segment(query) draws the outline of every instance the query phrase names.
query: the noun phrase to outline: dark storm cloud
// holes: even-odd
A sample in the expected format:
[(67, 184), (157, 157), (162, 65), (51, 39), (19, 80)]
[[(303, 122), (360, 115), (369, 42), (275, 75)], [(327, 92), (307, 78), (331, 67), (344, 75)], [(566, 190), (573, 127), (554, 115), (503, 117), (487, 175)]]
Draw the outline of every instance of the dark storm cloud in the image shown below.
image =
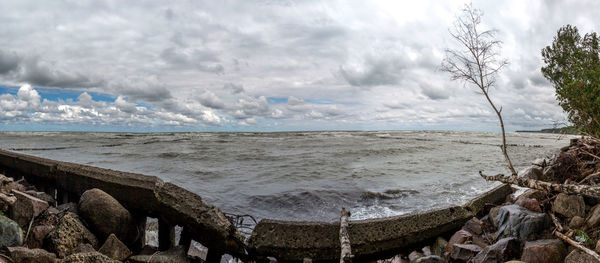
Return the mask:
[(21, 58), (14, 52), (9, 52), (1, 50), (0, 51), (0, 74), (5, 74), (18, 68), (19, 65), (21, 61)]

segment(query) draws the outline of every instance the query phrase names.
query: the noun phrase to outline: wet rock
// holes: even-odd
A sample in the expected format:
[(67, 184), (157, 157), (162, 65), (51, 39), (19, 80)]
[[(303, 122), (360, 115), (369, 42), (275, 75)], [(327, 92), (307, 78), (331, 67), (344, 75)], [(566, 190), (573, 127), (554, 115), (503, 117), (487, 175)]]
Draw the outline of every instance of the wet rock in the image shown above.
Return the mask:
[(13, 189), (12, 192), (17, 199), (15, 203), (10, 207), (10, 215), (21, 227), (28, 225), (31, 220), (49, 207), (48, 202), (37, 198), (28, 194)]
[(416, 260), (415, 263), (442, 263), (444, 262), (440, 256), (435, 255), (432, 255), (428, 256), (422, 257)]
[(121, 262), (110, 258), (107, 256), (97, 252), (88, 252), (86, 253), (81, 253), (73, 254), (63, 259), (60, 263), (119, 263)]
[(137, 224), (131, 213), (127, 210), (114, 198), (105, 192), (99, 189), (92, 189), (86, 191), (81, 195), (78, 207), (79, 212), (84, 220), (89, 223), (91, 229), (96, 233), (100, 239), (105, 239), (113, 232), (118, 239), (130, 246), (140, 239), (144, 235), (143, 227)]
[(56, 255), (45, 250), (36, 248), (37, 249), (31, 249), (23, 247), (7, 247), (6, 249), (7, 253), (15, 263), (54, 263), (56, 260)]
[(567, 250), (563, 242), (557, 239), (543, 239), (541, 240), (529, 241), (524, 244), (523, 253), (521, 257), (521, 261), (532, 263), (561, 263), (564, 259), (567, 254)]
[(2, 215), (0, 215), (0, 247), (5, 247), (18, 246), (22, 245), (23, 241), (23, 233), (21, 229), (17, 223), (9, 218)]
[(519, 239), (512, 237), (501, 239), (496, 243), (485, 248), (472, 259), (472, 263), (492, 263), (496, 262), (500, 263), (505, 262), (512, 259), (520, 258), (523, 244)]
[(590, 211), (588, 216), (586, 220), (586, 224), (589, 228), (593, 228), (599, 225), (600, 223), (600, 204), (595, 206), (590, 210)]
[(476, 245), (470, 244), (454, 244), (453, 247), (452, 252), (450, 255), (450, 257), (456, 260), (460, 260), (466, 262), (470, 260), (476, 255), (482, 251), (482, 248)]
[(460, 229), (462, 230), (457, 231), (449, 240), (446, 246), (446, 247), (445, 251), (452, 255), (453, 246), (456, 244), (463, 244), (467, 242), (468, 241), (472, 240), (472, 234), (467, 231)]
[(538, 201), (536, 199), (530, 198), (519, 198), (515, 203), (515, 204), (523, 207), (535, 212), (539, 212), (541, 213), (542, 211)]
[(128, 260), (133, 263), (185, 263), (189, 262), (186, 254), (182, 246), (178, 246), (171, 249), (151, 255), (138, 255), (129, 257)]
[(554, 212), (562, 215), (569, 218), (576, 216), (585, 217), (585, 204), (584, 200), (582, 196), (574, 195), (568, 195), (560, 192), (557, 196), (553, 204), (552, 209)]
[(578, 249), (575, 249), (565, 257), (564, 263), (597, 263), (598, 261), (592, 256)]
[(98, 240), (82, 223), (76, 214), (68, 212), (59, 221), (55, 229), (49, 233), (45, 241), (45, 243), (49, 246), (50, 250), (56, 252), (58, 257), (63, 258), (74, 253), (81, 243), (87, 243), (94, 247), (98, 247)]
[(448, 243), (445, 239), (441, 237), (437, 237), (434, 243), (431, 247), (431, 251), (433, 255), (442, 256), (445, 251), (446, 247)]
[(544, 230), (549, 224), (550, 220), (547, 214), (534, 212), (517, 205), (508, 205), (500, 208), (497, 216), (498, 228), (498, 232), (497, 239), (508, 237), (516, 237), (522, 240), (525, 240)]
[(581, 217), (577, 216), (574, 216), (569, 222), (569, 228), (572, 229), (577, 229), (584, 225), (585, 223), (585, 219)]
[(529, 179), (540, 180), (542, 180), (543, 174), (543, 172), (541, 168), (535, 166), (531, 166), (520, 172), (519, 172), (518, 176), (521, 177)]
[(48, 234), (54, 230), (54, 226), (48, 225), (36, 225), (38, 226), (33, 226), (30, 231), (27, 241), (27, 246), (30, 248), (42, 248), (44, 240)]
[(119, 240), (114, 234), (110, 234), (106, 241), (98, 251), (99, 252), (113, 259), (121, 261), (127, 258), (132, 254), (128, 247)]

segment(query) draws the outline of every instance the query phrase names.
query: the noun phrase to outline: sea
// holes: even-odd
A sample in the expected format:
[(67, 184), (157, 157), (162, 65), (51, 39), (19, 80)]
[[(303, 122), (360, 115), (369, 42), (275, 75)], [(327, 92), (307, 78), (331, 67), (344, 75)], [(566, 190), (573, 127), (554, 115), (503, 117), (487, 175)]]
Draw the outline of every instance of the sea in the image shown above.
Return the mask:
[[(235, 215), (249, 215), (257, 220), (265, 218), (298, 221), (337, 221), (342, 206), (352, 212), (351, 220), (392, 216), (460, 204), (496, 186), (498, 182), (487, 182), (478, 175), (479, 170), (489, 174), (508, 173), (500, 146), (501, 138), (499, 133), (483, 132), (433, 131), (321, 131), (315, 132), (241, 133), (101, 133), (67, 132), (0, 132), (0, 149), (58, 160), (155, 176), (178, 185), (201, 196), (206, 203), (219, 207), (224, 212)], [(572, 136), (540, 133), (507, 133), (508, 150), (516, 170), (529, 167), (535, 159), (551, 157), (567, 144)]]

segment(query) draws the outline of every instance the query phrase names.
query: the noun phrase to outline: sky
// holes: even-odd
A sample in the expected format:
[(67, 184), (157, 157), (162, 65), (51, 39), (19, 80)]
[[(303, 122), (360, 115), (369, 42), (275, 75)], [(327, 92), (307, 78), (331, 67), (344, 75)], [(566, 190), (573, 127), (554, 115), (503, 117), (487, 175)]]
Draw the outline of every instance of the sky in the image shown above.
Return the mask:
[[(497, 118), (485, 99), (474, 87), (450, 79), (440, 68), (445, 49), (458, 47), (447, 31), (467, 1), (322, 1), (318, 0), (196, 1), (109, 1), (95, 0), (31, 1), (0, 1), (0, 130), (48, 131), (259, 131), (320, 130), (438, 130), (499, 131)], [(547, 128), (556, 123), (566, 123), (566, 117), (555, 98), (554, 88), (541, 74), (541, 49), (550, 44), (561, 26), (572, 23), (583, 33), (598, 31), (600, 1), (511, 1), (472, 1), (473, 6), (483, 11), (482, 28), (498, 30), (497, 38), (502, 42), (501, 56), (510, 63), (499, 75), (497, 85), (490, 90), (491, 99), (500, 107), (508, 131)]]

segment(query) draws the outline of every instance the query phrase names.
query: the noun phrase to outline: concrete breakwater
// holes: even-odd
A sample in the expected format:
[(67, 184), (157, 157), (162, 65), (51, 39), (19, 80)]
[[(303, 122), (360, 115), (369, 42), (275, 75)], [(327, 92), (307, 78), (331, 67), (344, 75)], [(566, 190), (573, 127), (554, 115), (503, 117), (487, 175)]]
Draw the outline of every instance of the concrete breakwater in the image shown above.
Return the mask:
[[(77, 202), (84, 191), (95, 188), (101, 189), (115, 198), (128, 209), (136, 213), (159, 219), (159, 242), (165, 247), (173, 246), (167, 239), (175, 225), (181, 226), (188, 242), (192, 239), (200, 243), (209, 249), (209, 259), (218, 260), (222, 254), (229, 254), (244, 260), (258, 260), (273, 257), (283, 262), (301, 261), (304, 257), (309, 257), (314, 261), (335, 261), (339, 256), (338, 224), (317, 222), (294, 222), (263, 220), (256, 226), (248, 242), (216, 207), (209, 206), (203, 203), (201, 197), (173, 184), (166, 183), (155, 177), (51, 160), (0, 150), (0, 171), (9, 176), (17, 178), (25, 177), (27, 181), (46, 193), (55, 196), (59, 203)], [(457, 229), (474, 216), (483, 212), (486, 204), (502, 202), (511, 191), (509, 186), (501, 185), (462, 206), (457, 206), (420, 213), (386, 218), (354, 221), (350, 222), (349, 231), (353, 247), (353, 252), (358, 260), (363, 260), (383, 258), (416, 244)]]

